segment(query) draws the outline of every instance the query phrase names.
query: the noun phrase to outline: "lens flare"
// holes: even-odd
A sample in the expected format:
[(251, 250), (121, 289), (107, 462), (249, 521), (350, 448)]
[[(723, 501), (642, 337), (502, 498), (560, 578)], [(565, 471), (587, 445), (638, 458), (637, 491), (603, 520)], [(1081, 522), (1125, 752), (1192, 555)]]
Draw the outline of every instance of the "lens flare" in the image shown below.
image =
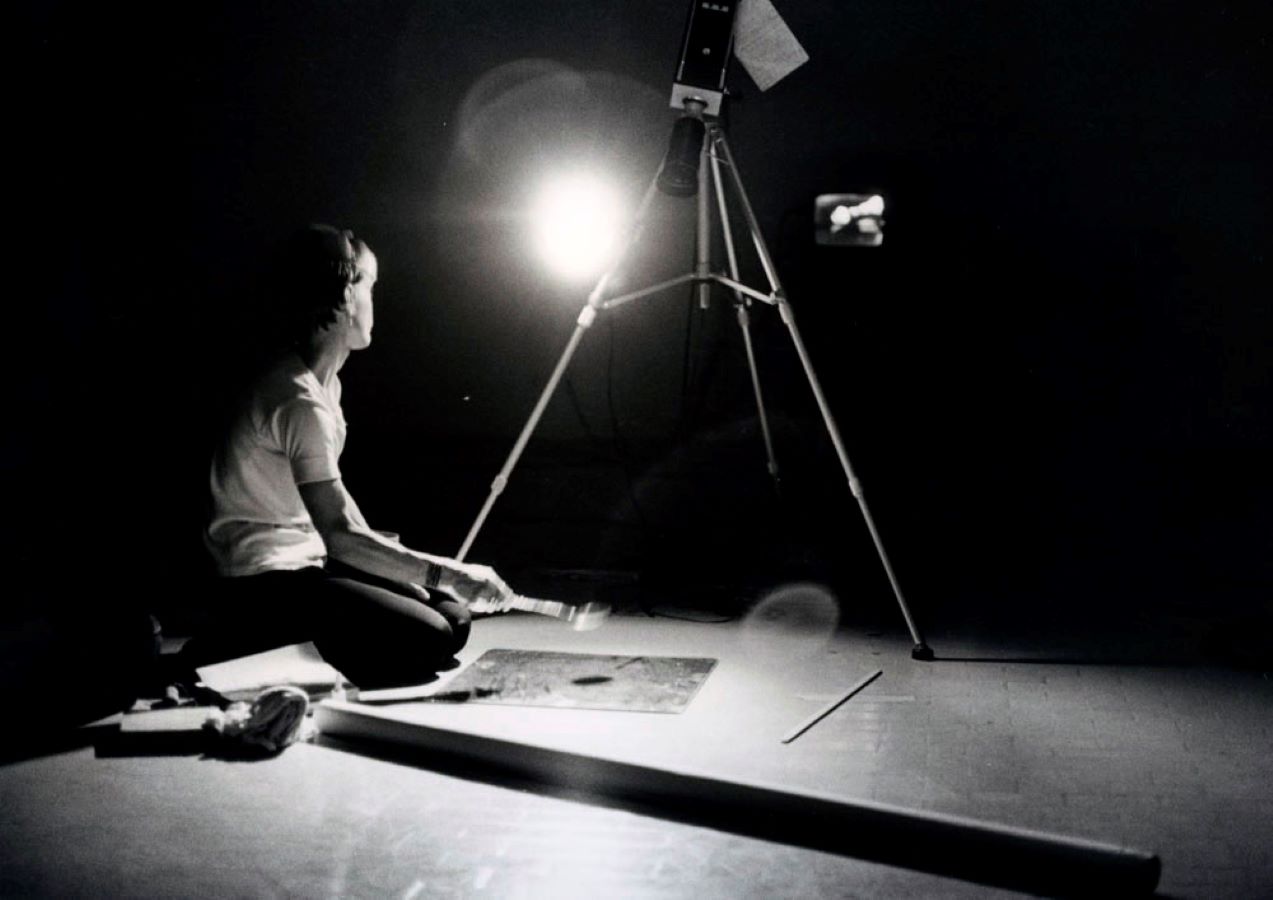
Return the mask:
[(613, 260), (618, 247), (622, 216), (622, 205), (614, 188), (602, 179), (591, 175), (576, 175), (551, 181), (542, 187), (534, 203), (533, 216), (537, 248), (549, 267), (559, 275), (573, 281), (599, 276)]
[(742, 639), (753, 659), (787, 661), (821, 650), (833, 636), (839, 623), (839, 605), (835, 596), (824, 586), (812, 583), (796, 583), (777, 588), (759, 600), (747, 614), (742, 624)]

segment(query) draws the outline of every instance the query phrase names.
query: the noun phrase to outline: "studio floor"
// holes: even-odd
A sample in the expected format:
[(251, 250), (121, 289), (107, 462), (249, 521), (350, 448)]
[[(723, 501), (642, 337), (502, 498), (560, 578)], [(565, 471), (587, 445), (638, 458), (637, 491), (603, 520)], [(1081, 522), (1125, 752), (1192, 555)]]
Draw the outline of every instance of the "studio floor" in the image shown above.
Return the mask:
[[(904, 632), (837, 625), (833, 609), (806, 597), (794, 606), (772, 603), (733, 621), (695, 621), (633, 612), (615, 615), (599, 630), (579, 633), (545, 617), (517, 614), (480, 621), (457, 669), (433, 685), (439, 691), (491, 647), (613, 654), (712, 657), (718, 663), (684, 711), (676, 714), (416, 702), (409, 713), (423, 723), (680, 769), (973, 818), (1152, 851), (1163, 860), (1159, 897), (1248, 898), (1273, 895), (1273, 684), (1265, 672), (1197, 663), (1134, 662), (1114, 644), (1086, 647), (1082, 658), (950, 632), (928, 634), (939, 659), (915, 662)], [(1013, 891), (742, 835), (469, 774), (436, 771), (411, 758), (320, 736), (264, 761), (230, 761), (197, 755), (98, 756), (90, 743), (0, 766), (0, 892), (3, 896), (688, 898), (947, 897), (1017, 896)], [(792, 742), (782, 736), (875, 670), (880, 677)]]

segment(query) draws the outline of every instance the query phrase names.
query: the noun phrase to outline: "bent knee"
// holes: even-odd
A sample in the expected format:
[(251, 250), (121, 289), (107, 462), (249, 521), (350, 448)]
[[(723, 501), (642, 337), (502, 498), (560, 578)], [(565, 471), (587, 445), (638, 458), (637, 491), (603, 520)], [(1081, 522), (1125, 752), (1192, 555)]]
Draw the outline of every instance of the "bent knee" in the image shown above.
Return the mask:
[(455, 601), (444, 601), (435, 607), (445, 620), (448, 627), (447, 641), (451, 653), (457, 652), (467, 644), (470, 635), (472, 618), (467, 606)]
[(450, 653), (453, 655), (463, 648), (467, 643), (469, 639), (471, 630), (471, 620), (467, 616), (467, 610), (464, 621), (450, 622), (450, 645), (451, 643)]

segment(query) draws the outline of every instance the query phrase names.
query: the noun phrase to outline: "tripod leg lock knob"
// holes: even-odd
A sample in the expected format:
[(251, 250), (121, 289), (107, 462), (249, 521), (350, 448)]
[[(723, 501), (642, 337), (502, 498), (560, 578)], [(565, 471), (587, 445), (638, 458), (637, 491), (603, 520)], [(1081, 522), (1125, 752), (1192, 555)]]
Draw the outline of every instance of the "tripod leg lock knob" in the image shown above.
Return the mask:
[(590, 305), (584, 307), (579, 316), (576, 324), (581, 328), (587, 328), (591, 326), (597, 317), (597, 311), (594, 306)]

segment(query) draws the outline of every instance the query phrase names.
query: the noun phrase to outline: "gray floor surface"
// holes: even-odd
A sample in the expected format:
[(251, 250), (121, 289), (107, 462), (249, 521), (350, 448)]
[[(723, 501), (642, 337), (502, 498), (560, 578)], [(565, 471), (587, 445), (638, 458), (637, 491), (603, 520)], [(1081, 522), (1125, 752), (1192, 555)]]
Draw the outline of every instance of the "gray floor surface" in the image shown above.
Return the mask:
[[(460, 660), (468, 665), (490, 647), (715, 657), (719, 665), (680, 715), (421, 702), (398, 707), (406, 718), (479, 733), (930, 811), (948, 813), (1154, 851), (1164, 861), (1159, 896), (1209, 898), (1273, 896), (1273, 686), (1266, 673), (1200, 665), (1127, 665), (1110, 646), (1079, 661), (954, 635), (930, 635), (941, 659), (914, 662), (907, 639), (835, 626), (832, 614), (806, 597), (790, 609), (773, 604), (742, 620), (708, 624), (636, 615), (614, 616), (601, 630), (578, 634), (549, 619), (518, 614), (481, 621)], [(321, 737), (265, 761), (237, 762), (194, 755), (99, 757), (90, 745), (0, 766), (0, 894), (8, 896), (215, 897), (629, 897), (692, 898), (1016, 896), (1010, 891), (774, 842), (454, 773)], [(779, 738), (877, 668), (881, 677), (789, 745)]]

